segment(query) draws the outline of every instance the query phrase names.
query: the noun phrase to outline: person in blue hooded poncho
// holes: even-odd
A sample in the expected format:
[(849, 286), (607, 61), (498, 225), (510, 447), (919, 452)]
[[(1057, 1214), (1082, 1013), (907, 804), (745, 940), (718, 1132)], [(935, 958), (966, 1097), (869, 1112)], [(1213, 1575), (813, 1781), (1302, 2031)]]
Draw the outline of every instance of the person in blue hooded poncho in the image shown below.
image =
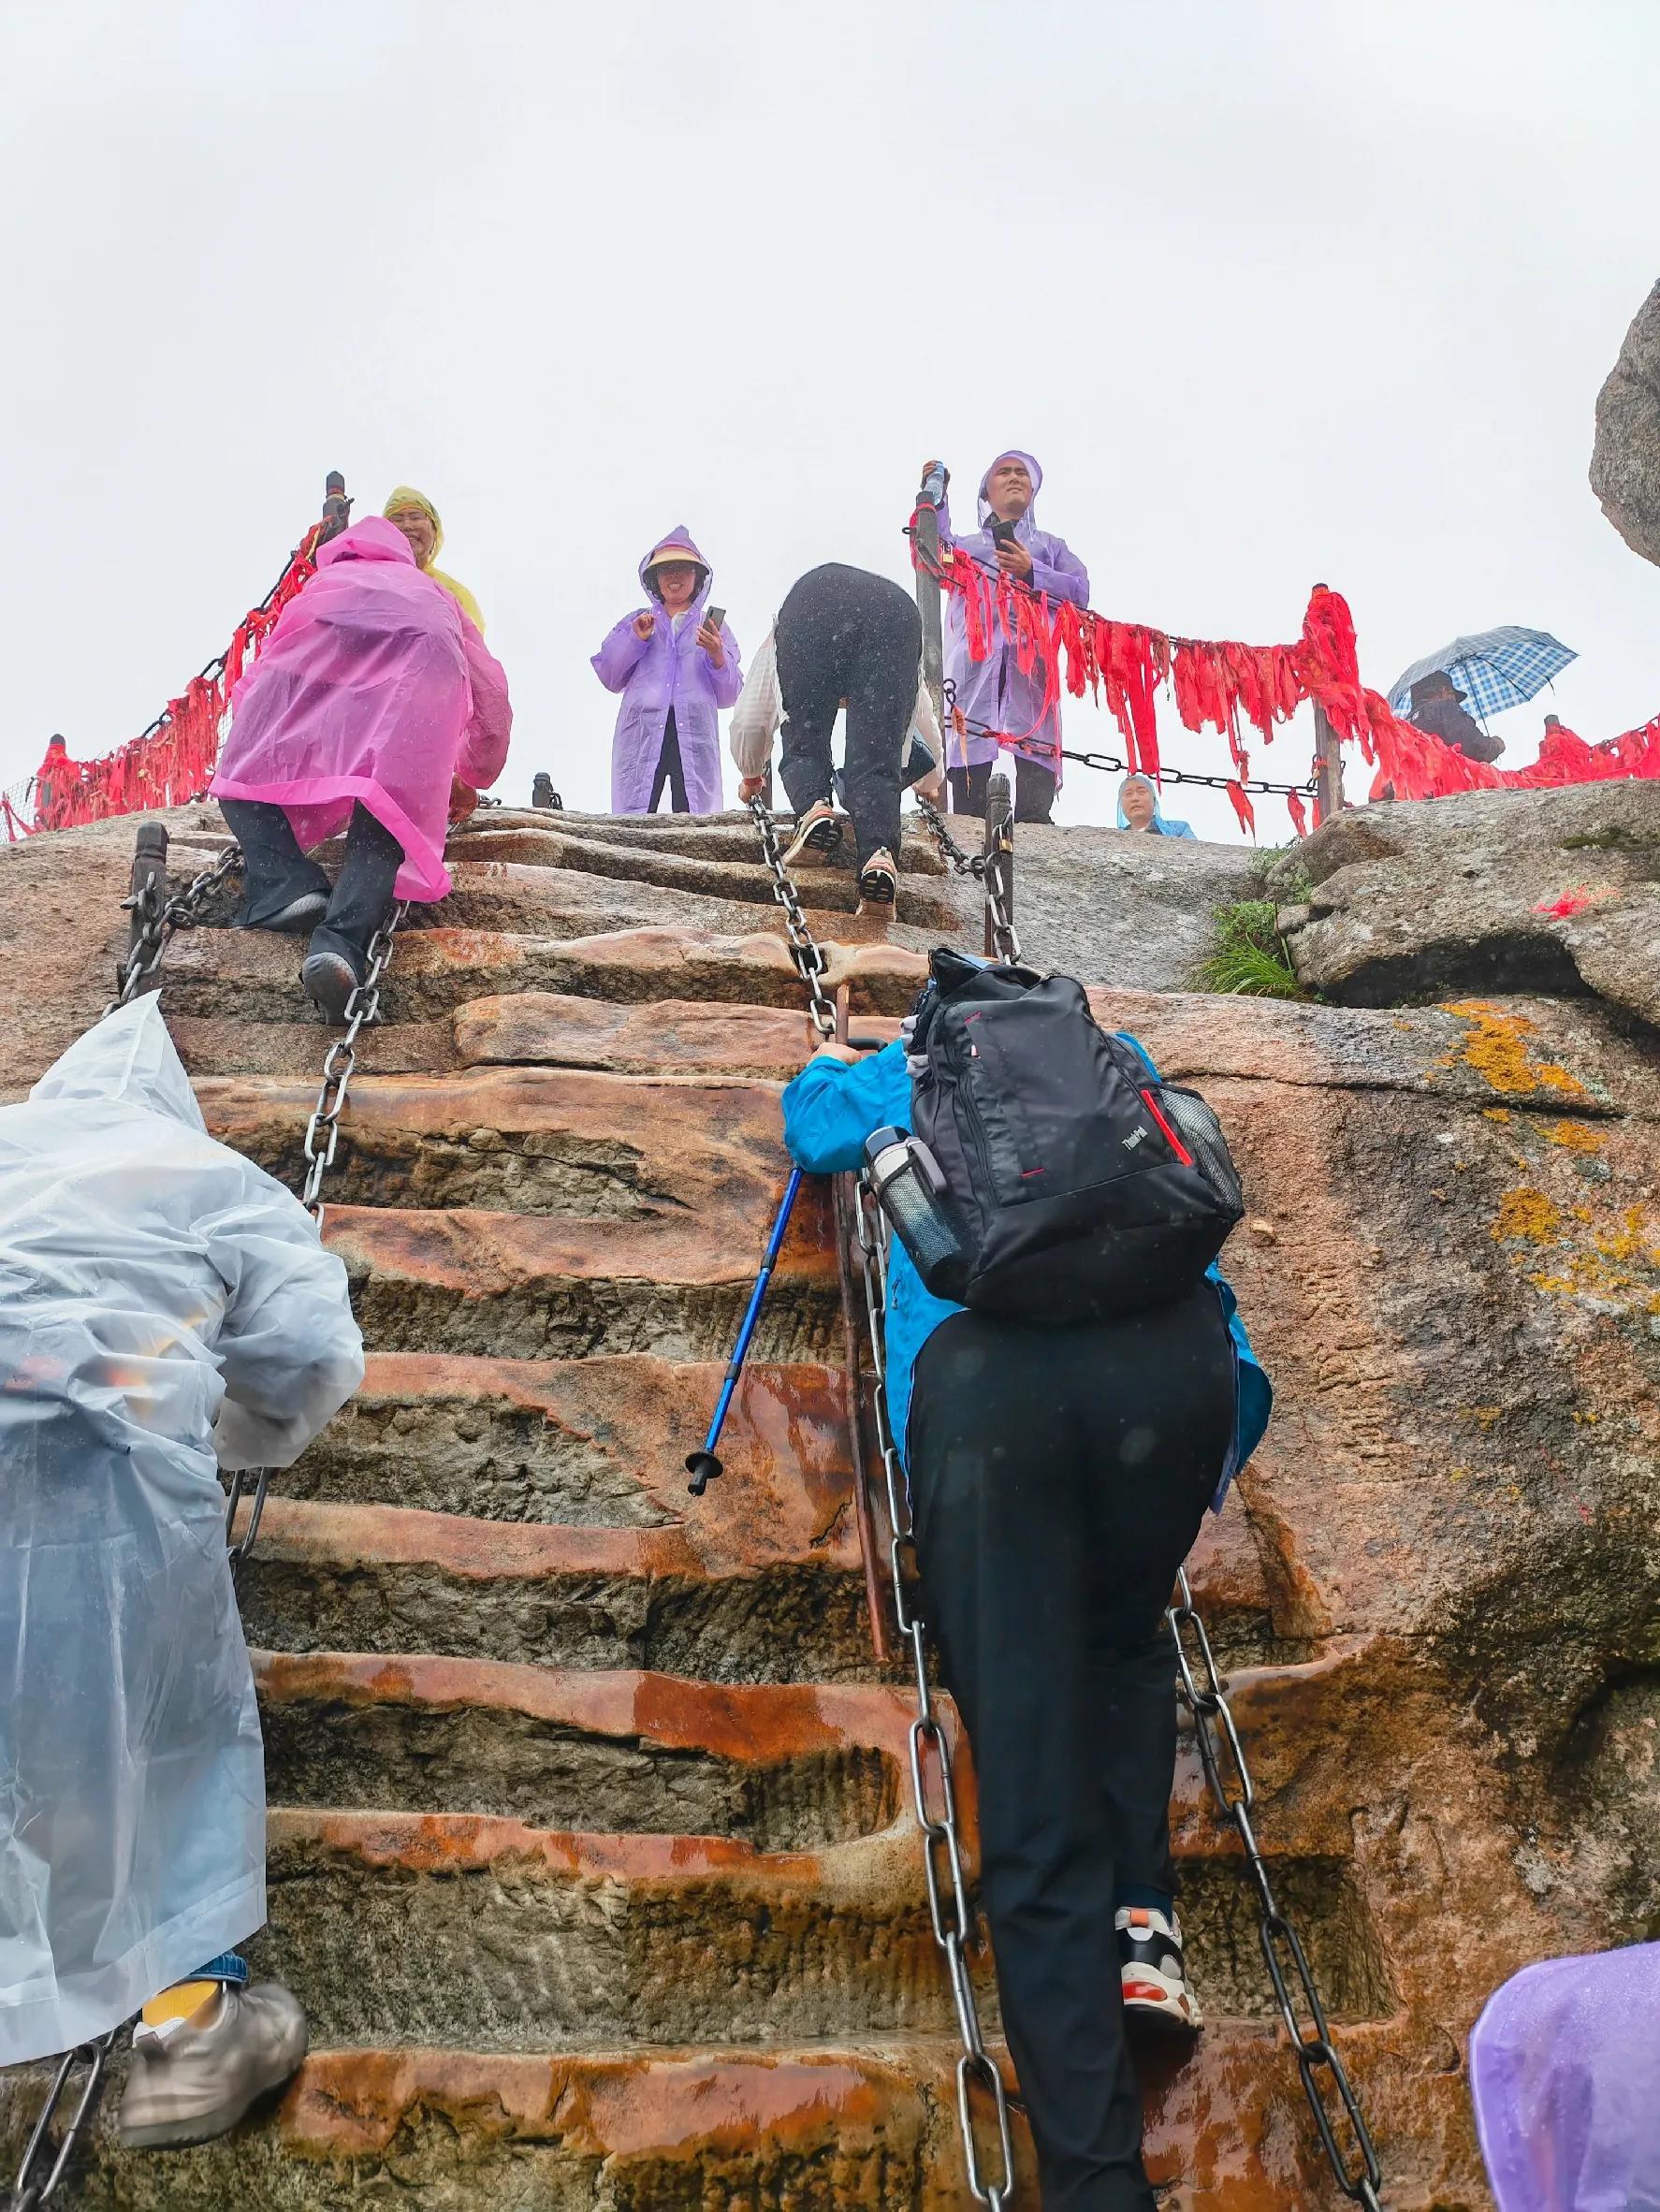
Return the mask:
[(1124, 778), (1117, 795), (1116, 826), (1120, 829), (1180, 839), (1197, 840), (1195, 832), (1187, 821), (1168, 819), (1163, 813), (1158, 790), (1149, 778), (1138, 773)]
[[(910, 1486), (925, 1613), (974, 1752), (982, 1842), (981, 1862), (1004, 2023), (1039, 2150), (1043, 2205), (1052, 2212), (1155, 2212), (1141, 2156), (1141, 2100), (1123, 2035), (1127, 2009), (1190, 2031), (1201, 2018), (1184, 1967), (1168, 1822), (1177, 1734), (1172, 1660), (1163, 1617), (1176, 1572), (1203, 1520), (1265, 1432), (1273, 1395), (1217, 1268), (1183, 1299), (1122, 1319), (1040, 1327), (968, 1311), (930, 1294), (898, 1240), (890, 1248), (885, 1340), (889, 1411)], [(860, 1168), (866, 1137), (884, 1126), (911, 1127), (911, 1087), (903, 1039), (866, 1057), (827, 1043), (783, 1092), (785, 1144), (800, 1168), (825, 1174)]]

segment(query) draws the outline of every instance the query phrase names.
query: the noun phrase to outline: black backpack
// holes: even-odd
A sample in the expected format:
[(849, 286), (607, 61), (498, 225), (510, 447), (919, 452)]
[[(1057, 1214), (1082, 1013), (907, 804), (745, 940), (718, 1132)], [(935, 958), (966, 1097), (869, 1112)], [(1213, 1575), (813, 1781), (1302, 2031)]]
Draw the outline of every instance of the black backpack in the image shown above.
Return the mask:
[(925, 1155), (920, 1163), (952, 1232), (916, 1259), (927, 1288), (974, 1310), (1047, 1323), (1118, 1317), (1180, 1298), (1201, 1278), (1244, 1211), (1240, 1182), (1216, 1115), (1197, 1092), (1160, 1083), (1137, 1050), (1096, 1024), (1083, 986), (1070, 977), (979, 964), (943, 947), (935, 951), (909, 1037), (913, 1132)]

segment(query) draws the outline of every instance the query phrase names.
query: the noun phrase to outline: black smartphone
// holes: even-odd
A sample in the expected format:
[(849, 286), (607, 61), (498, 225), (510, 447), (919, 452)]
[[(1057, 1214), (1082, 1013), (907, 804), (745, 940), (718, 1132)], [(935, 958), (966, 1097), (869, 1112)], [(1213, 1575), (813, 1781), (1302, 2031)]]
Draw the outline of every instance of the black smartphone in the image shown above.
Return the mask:
[(726, 611), (723, 607), (713, 606), (706, 608), (703, 619), (719, 631), (725, 618)]
[(999, 546), (1014, 542), (1017, 534), (1016, 522), (997, 517), (989, 526), (994, 542)]

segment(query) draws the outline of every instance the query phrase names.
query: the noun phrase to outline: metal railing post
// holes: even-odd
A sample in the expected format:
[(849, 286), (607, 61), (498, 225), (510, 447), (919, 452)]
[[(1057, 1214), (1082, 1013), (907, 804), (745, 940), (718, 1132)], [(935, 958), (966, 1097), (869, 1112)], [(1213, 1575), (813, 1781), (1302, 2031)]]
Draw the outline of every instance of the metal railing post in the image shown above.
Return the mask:
[(944, 500), (946, 473), (939, 463), (928, 473), (918, 495), (915, 511), (915, 592), (922, 621), (924, 677), (943, 739), (945, 732), (944, 703), (942, 589), (939, 577), (939, 510)]
[(1013, 811), (1009, 777), (1000, 770), (990, 777), (987, 789), (983, 851), (985, 895), (983, 950), (988, 957), (1003, 958), (1005, 950), (997, 923), (996, 905), (999, 898), (1005, 921), (1013, 920)]

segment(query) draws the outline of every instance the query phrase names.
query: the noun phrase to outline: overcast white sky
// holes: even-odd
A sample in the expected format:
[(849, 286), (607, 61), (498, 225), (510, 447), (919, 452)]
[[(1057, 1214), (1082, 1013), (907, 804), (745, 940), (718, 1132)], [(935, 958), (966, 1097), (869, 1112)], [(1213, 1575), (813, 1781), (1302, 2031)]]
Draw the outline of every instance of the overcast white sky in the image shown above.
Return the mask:
[[(479, 595), (517, 708), (506, 797), (546, 766), (573, 806), (604, 807), (613, 703), (587, 665), (607, 626), (637, 601), (636, 560), (673, 523), (691, 524), (747, 649), (798, 572), (831, 558), (908, 576), (901, 530), (921, 460), (942, 452), (961, 495), (1004, 445), (1035, 450), (1048, 475), (1039, 514), (1087, 560), (1099, 609), (1191, 634), (1289, 639), (1317, 577), (1349, 595), (1368, 679), (1380, 686), (1455, 633), (1511, 620), (1551, 628), (1581, 653), (1551, 696), (1499, 720), (1513, 763), (1533, 757), (1546, 706), (1597, 739), (1660, 711), (1655, 575), (1605, 522), (1585, 483), (1595, 394), (1656, 271), (1654, 119), (1660, 9), (1644, 0), (0, 0), (0, 784), (29, 772), (53, 728), (84, 758), (135, 735), (265, 590), (339, 466), (365, 514), (400, 479), (427, 489), (445, 517), (445, 565)], [(1113, 781), (1077, 770), (1061, 818), (1110, 821)], [(1182, 732), (1164, 716), (1169, 760), (1220, 767), (1222, 741)], [(1236, 834), (1220, 793), (1166, 801), (1215, 836)], [(1067, 708), (1069, 742), (1113, 747), (1111, 721), (1086, 703)], [(1263, 773), (1300, 772), (1308, 746), (1291, 734), (1258, 760)], [(1286, 835), (1277, 799), (1260, 809), (1266, 840)]]

